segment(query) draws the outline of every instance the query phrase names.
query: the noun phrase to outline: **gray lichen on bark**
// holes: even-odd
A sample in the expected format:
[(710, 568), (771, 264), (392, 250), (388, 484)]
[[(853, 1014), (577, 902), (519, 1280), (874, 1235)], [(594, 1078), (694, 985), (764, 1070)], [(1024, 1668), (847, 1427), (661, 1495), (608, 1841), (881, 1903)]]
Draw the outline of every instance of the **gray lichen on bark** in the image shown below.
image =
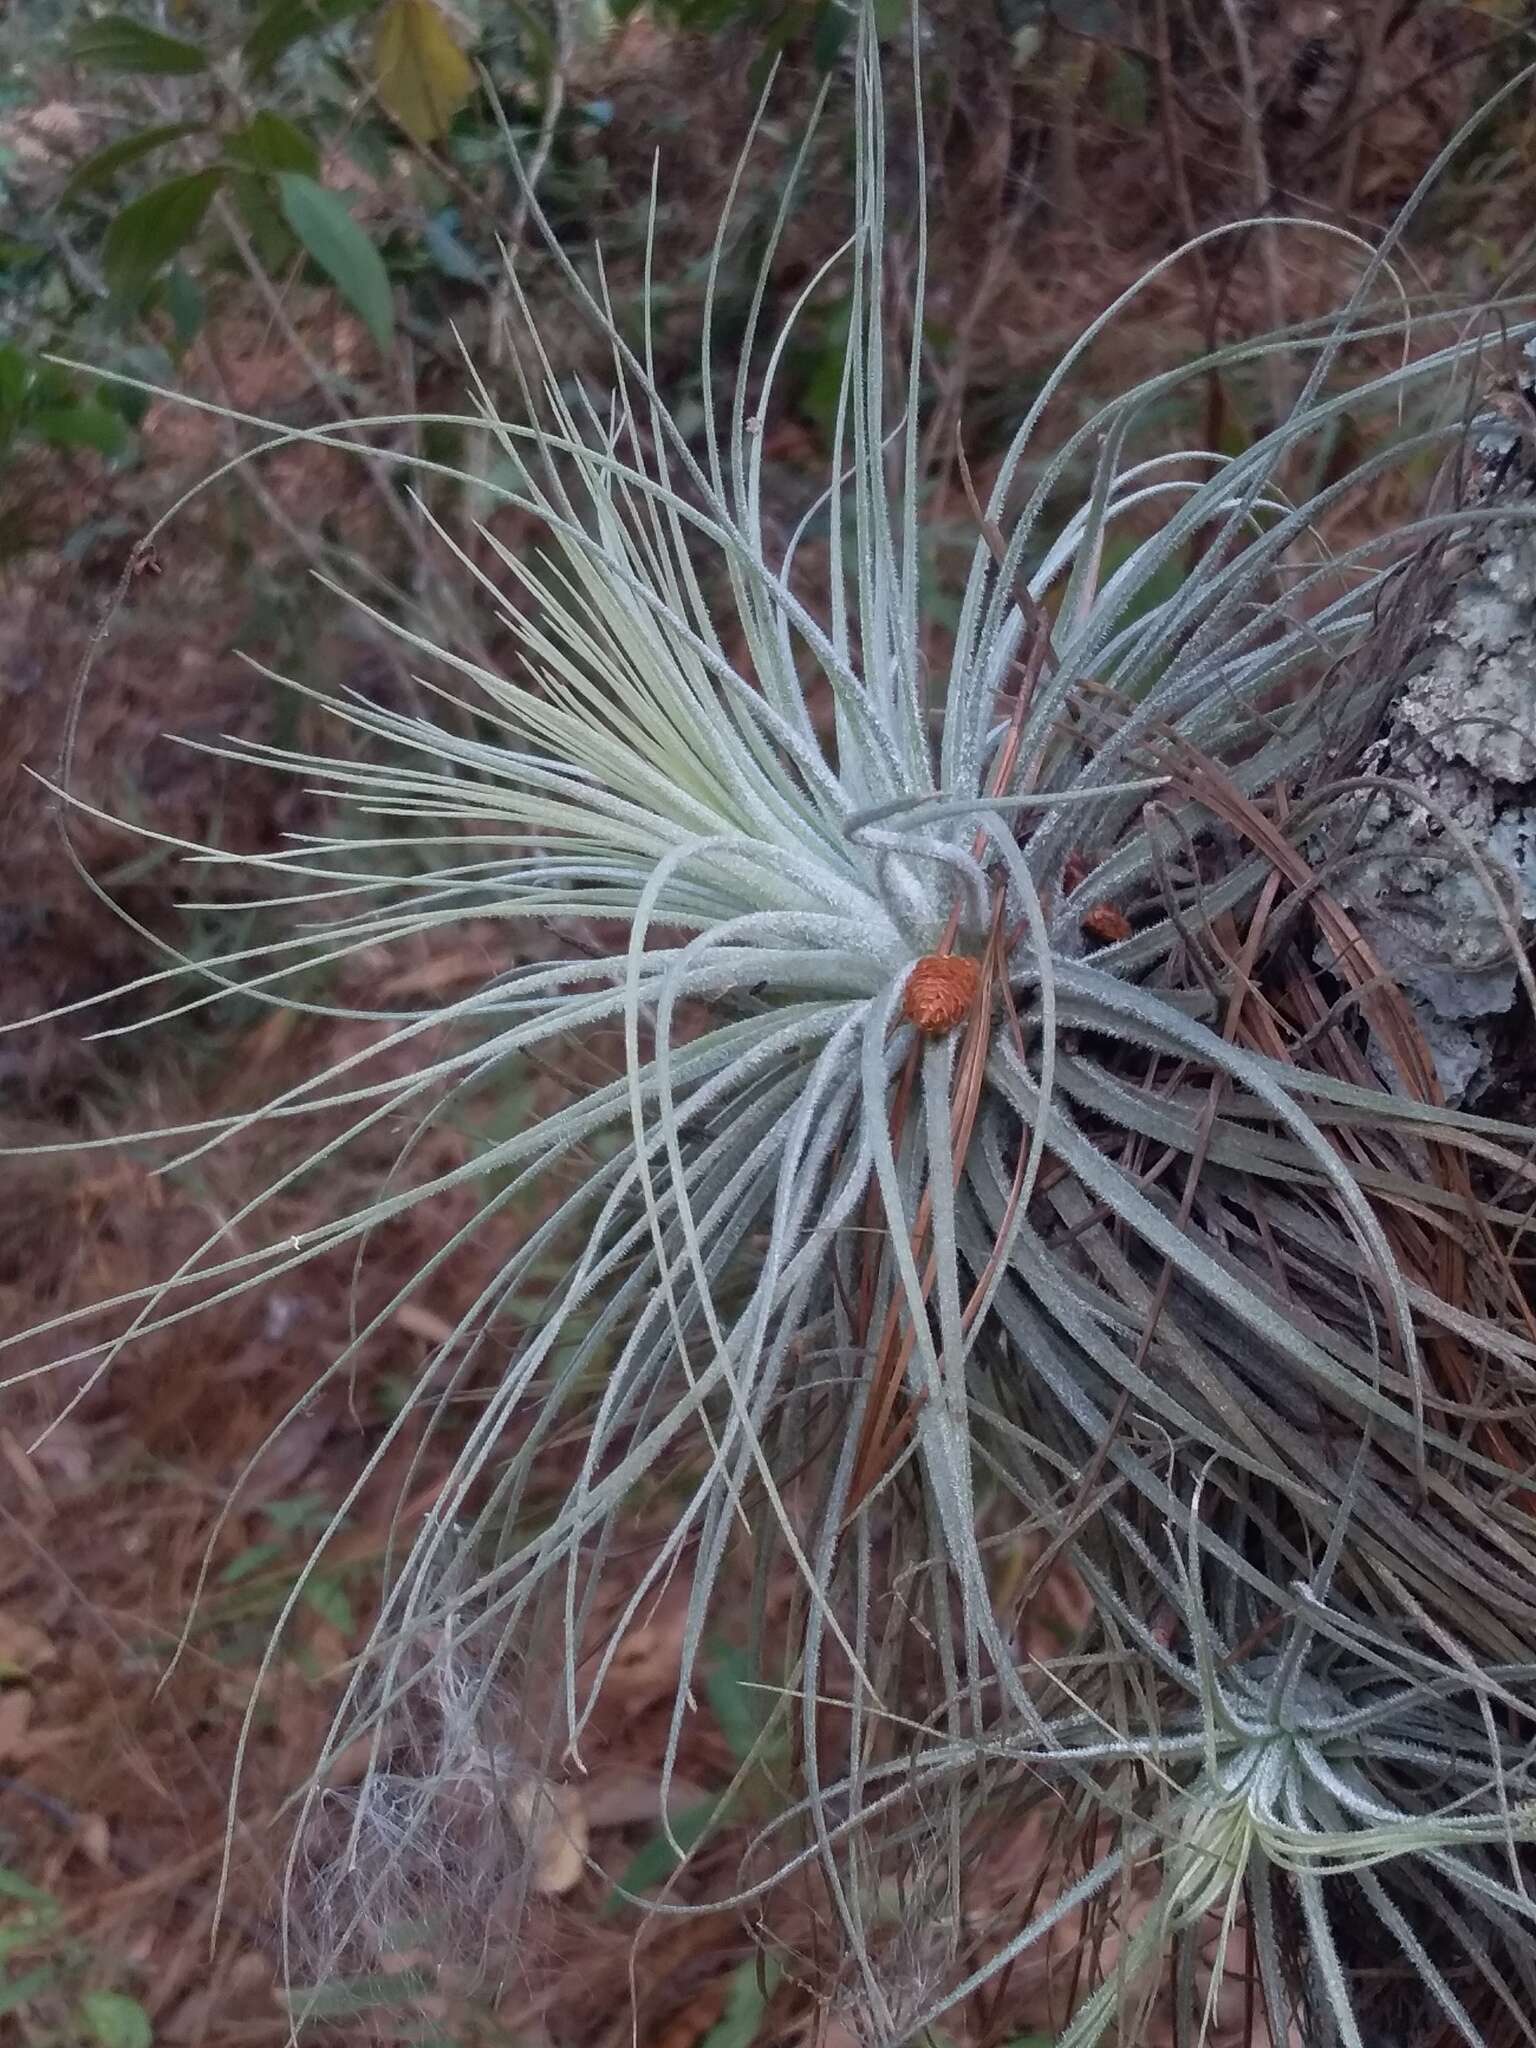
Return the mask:
[(1473, 1103), (1494, 1080), (1494, 1036), (1520, 996), (1510, 934), (1527, 947), (1536, 929), (1536, 491), (1527, 438), (1496, 422), (1479, 422), (1467, 462), (1468, 506), (1509, 505), (1510, 516), (1469, 525), (1406, 569), (1399, 597), (1354, 664), (1360, 688), (1383, 692), (1382, 720), (1356, 760), (1355, 773), (1377, 781), (1319, 850), (1330, 865), (1329, 887), (1354, 917), (1381, 964), (1410, 996), (1449, 1102)]

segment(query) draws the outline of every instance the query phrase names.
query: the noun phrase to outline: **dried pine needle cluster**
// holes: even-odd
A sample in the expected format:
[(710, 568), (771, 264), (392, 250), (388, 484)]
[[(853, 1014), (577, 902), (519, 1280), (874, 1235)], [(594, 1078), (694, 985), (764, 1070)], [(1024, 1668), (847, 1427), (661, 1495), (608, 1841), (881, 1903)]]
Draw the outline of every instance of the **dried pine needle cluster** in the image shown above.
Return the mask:
[[(759, 288), (721, 411), (692, 445), (604, 296), (566, 262), (569, 289), (612, 344), (612, 390), (573, 396), (528, 316), (517, 405), (502, 409), (478, 378), (463, 427), (508, 461), (483, 491), (539, 523), (537, 556), (442, 520), (440, 548), (519, 658), (508, 674), (372, 609), (452, 706), (419, 716), (336, 700), (348, 743), (328, 759), (226, 747), (328, 790), (354, 827), (247, 860), (294, 918), (260, 954), (175, 966), (195, 1003), (235, 982), (279, 1005), (305, 969), (493, 915), (517, 930), (575, 918), (597, 945), (500, 969), (465, 997), (387, 1014), (374, 1041), (260, 1112), (343, 1121), (314, 1157), (327, 1165), (387, 1127), (421, 1134), (525, 1058), (611, 1030), (624, 1068), (434, 1179), (411, 1168), (301, 1242), (267, 1225), (290, 1176), (262, 1189), (162, 1286), (122, 1301), (120, 1334), (59, 1361), (103, 1373), (132, 1342), (478, 1180), (496, 1190), (457, 1239), (498, 1245), (494, 1276), (441, 1343), (333, 1524), (378, 1473), (451, 1447), (451, 1476), (396, 1567), (316, 1775), (362, 1734), (374, 1744), (333, 1903), (335, 1954), (383, 1923), (401, 1870), (429, 1931), (447, 1784), (514, 1676), (548, 1656), (560, 1671), (544, 1752), (503, 1761), (508, 1779), (576, 1761), (615, 1654), (664, 1587), (687, 1588), (667, 1777), (689, 1718), (703, 1644), (748, 1547), (794, 1594), (757, 1639), (797, 1788), (750, 1848), (734, 1904), (767, 1919), (791, 1877), (825, 1920), (844, 1998), (881, 2043), (969, 2031), (1022, 1957), (1067, 1953), (1063, 2044), (1133, 2038), (1165, 1990), (1187, 2041), (1203, 2036), (1239, 1928), (1268, 2033), (1365, 2048), (1389, 2014), (1477, 2046), (1536, 2034), (1531, 1703), (1536, 1698), (1535, 1329), (1515, 1264), (1533, 1177), (1524, 1130), (1447, 1108), (1412, 1012), (1333, 895), (1322, 845), (1358, 794), (1359, 723), (1337, 690), (1400, 588), (1406, 549), (1477, 515), (1450, 509), (1339, 554), (1322, 537), (1333, 507), (1389, 466), (1452, 452), (1478, 334), (1398, 299), (1387, 239), (1336, 316), (1146, 380), (1052, 443), (1053, 405), (1100, 332), (1137, 313), (1138, 286), (1071, 347), (1028, 409), (990, 487), (942, 662), (926, 607), (922, 230), (907, 249), (908, 358), (895, 362), (880, 53), (867, 9), (855, 65), (859, 182), (848, 241), (769, 338)], [(853, 308), (825, 488), (786, 542), (769, 540), (760, 431), (795, 324), (832, 276)], [(1173, 396), (1277, 358), (1297, 371), (1292, 409), (1243, 453), (1170, 456), (1151, 442)], [(1035, 1812), (1058, 1859), (1015, 1912), (967, 1913), (969, 1878)], [(1025, 1648), (1028, 1605), (1049, 1572), (1071, 1569), (1089, 1596), (1082, 1634), (1045, 1662)], [(926, 1872), (921, 1970), (890, 1970), (892, 1874)], [(1401, 432), (1342, 478), (1311, 459), (1345, 413)], [(344, 1379), (438, 1267), (407, 1274), (316, 1383)], [(625, 1530), (664, 1479), (672, 1520), (635, 1568)], [(231, 1118), (162, 1135), (169, 1161), (191, 1161), (245, 1126)], [(554, 1267), (540, 1321), (510, 1340), (509, 1308)], [(520, 1242), (500, 1225), (535, 1186), (559, 1190)], [(474, 1883), (454, 1848), (446, 1890), (459, 1917)], [(763, 263), (768, 278), (797, 196), (790, 185)], [(397, 453), (425, 486), (453, 473)], [(724, 374), (705, 328), (705, 388)]]

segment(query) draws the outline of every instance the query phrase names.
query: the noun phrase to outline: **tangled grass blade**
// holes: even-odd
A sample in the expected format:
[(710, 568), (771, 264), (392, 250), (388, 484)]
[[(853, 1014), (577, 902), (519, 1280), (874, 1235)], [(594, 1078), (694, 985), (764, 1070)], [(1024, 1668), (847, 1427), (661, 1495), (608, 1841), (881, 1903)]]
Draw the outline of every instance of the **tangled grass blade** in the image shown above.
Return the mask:
[[(655, 382), (650, 326), (637, 346), (550, 236), (575, 297), (611, 345), (612, 390), (571, 396), (526, 304), (515, 410), (468, 368), (472, 409), (447, 423), (499, 449), (520, 483), (385, 452), (417, 485), (470, 482), (539, 527), (536, 557), (423, 511), (443, 557), (517, 649), (511, 675), (357, 599), (455, 715), (334, 701), (335, 757), (227, 743), (213, 752), (320, 785), (358, 830), (256, 856), (178, 845), (191, 862), (243, 862), (291, 926), (269, 943), (162, 970), (184, 1009), (240, 992), (299, 1010), (304, 973), (491, 915), (517, 931), (584, 919), (590, 952), (505, 964), (456, 1001), (368, 1011), (370, 1043), (250, 1114), (153, 1134), (185, 1165), (265, 1120), (323, 1118), (328, 1134), (157, 1285), (118, 1300), (112, 1338), (56, 1341), (86, 1390), (136, 1342), (494, 1177), (497, 1189), (317, 1375), (334, 1384), (458, 1250), (493, 1247), (491, 1278), (438, 1346), (318, 1545), (385, 1472), (439, 1458), (458, 1394), (485, 1396), (392, 1576), (303, 1803), (291, 1892), (323, 1967), (410, 1918), (473, 1950), (476, 1887), (514, 1880), (501, 1793), (576, 1756), (625, 1633), (672, 1580), (688, 1585), (667, 1780), (740, 1530), (794, 1581), (788, 1637), (761, 1646), (794, 1732), (798, 1795), (752, 1848), (737, 1904), (814, 1871), (871, 2031), (895, 2048), (1069, 1926), (1089, 1953), (1118, 1916), (1121, 1960), (1086, 1994), (1062, 2039), (1080, 2048), (1135, 2020), (1170, 1956), (1189, 2040), (1212, 2024), (1211, 1926), (1224, 1957), (1241, 1909), (1276, 2039), (1299, 1999), (1324, 2038), (1368, 2038), (1376, 1945), (1466, 2042), (1483, 2043), (1536, 1989), (1529, 1722), (1536, 1672), (1536, 1534), (1528, 1491), (1536, 1334), (1511, 1261), (1533, 1175), (1520, 1129), (1446, 1110), (1411, 1014), (1353, 935), (1312, 852), (1355, 786), (1340, 751), (1339, 656), (1366, 643), (1413, 547), (1476, 516), (1451, 506), (1337, 556), (1326, 544), (1331, 509), (1393, 463), (1457, 445), (1448, 390), (1477, 364), (1479, 336), (1400, 298), (1386, 248), (1360, 251), (1358, 288), (1333, 320), (1230, 348), (1111, 398), (1019, 488), (1055, 395), (1131, 292), (1070, 350), (1023, 422), (981, 515), (947, 661), (925, 606), (921, 221), (906, 356), (894, 353), (880, 43), (863, 6), (854, 62), (860, 185), (841, 265), (853, 308), (825, 489), (783, 545), (764, 521), (762, 421), (811, 286), (765, 342), (766, 271), (701, 460)], [(419, 1143), (500, 1074), (602, 1029), (622, 1037), (623, 1072), (540, 1111), (464, 1166), (412, 1178)], [(957, 1900), (989, 1828), (1059, 1798), (1084, 1863), (1036, 1913), (962, 1951)], [(1146, 452), (1171, 391), (1282, 352), (1305, 369), (1295, 405), (1241, 454)], [(302, 1242), (273, 1223), (295, 1178), (362, 1154), (389, 1128), (409, 1132), (389, 1181)], [(1072, 1652), (1046, 1666), (1022, 1653), (1015, 1610), (1057, 1559), (1087, 1587), (1093, 1612)], [(892, 1862), (918, 1869), (957, 1933), (895, 1968), (883, 1884)], [(1345, 410), (1423, 424), (1308, 495), (1292, 483)], [(625, 1519), (665, 1475), (676, 1510), (638, 1579), (613, 1572)], [(553, 1655), (560, 1699), (538, 1734), (488, 1735), (524, 1671)], [(560, 1275), (508, 1357), (493, 1333), (552, 1259)], [(371, 1769), (341, 1823), (325, 1773), (362, 1736)], [(1011, 1607), (997, 1593), (1002, 1539), (1040, 1553)], [(521, 1244), (502, 1225), (536, 1185), (559, 1194)], [(266, 450), (348, 437), (248, 420)], [(1058, 532), (1043, 521), (1087, 456), (1090, 483)], [(801, 551), (819, 521), (829, 558), (818, 592)], [(722, 369), (706, 323), (705, 388)]]

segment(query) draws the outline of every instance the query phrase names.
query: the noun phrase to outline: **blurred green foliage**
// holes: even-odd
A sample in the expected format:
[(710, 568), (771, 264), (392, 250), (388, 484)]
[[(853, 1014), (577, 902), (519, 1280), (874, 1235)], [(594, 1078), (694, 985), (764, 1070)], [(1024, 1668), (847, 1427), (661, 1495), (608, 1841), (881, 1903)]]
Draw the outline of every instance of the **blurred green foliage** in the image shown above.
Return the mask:
[[(477, 63), (490, 75), (516, 142), (531, 147), (540, 130), (559, 53), (553, 28), (533, 7), (488, 5), (478, 25), (430, 0), (250, 0), (103, 12), (35, 2), (18, 10), (0, 101), (12, 139), (0, 152), (0, 457), (26, 439), (128, 459), (135, 407), (41, 362), (49, 352), (84, 357), (158, 381), (173, 380), (180, 357), (225, 304), (251, 301), (252, 288), (306, 282), (333, 290), (387, 355), (400, 318), (437, 312), (434, 300), (482, 283), (488, 272), (492, 221), (509, 173), (487, 177), (488, 142), (503, 150), (496, 109), (479, 90)], [(62, 110), (71, 116), (27, 157), (28, 126)], [(466, 203), (480, 203), (482, 247), (468, 247), (460, 220)], [(590, 124), (602, 111), (570, 105), (565, 121)]]
[(154, 2028), (144, 2006), (126, 1990), (101, 1983), (104, 1961), (89, 1942), (70, 1932), (60, 1900), (16, 1871), (0, 1864), (0, 2034), (24, 2048), (153, 2048)]
[[(155, 346), (139, 373), (167, 378), (220, 304), (260, 279), (331, 288), (387, 356), (399, 325), (423, 329), (493, 277), (497, 229), (517, 199), (502, 121), (525, 156), (541, 155), (552, 212), (579, 213), (583, 197), (568, 138), (604, 126), (608, 107), (566, 95), (562, 73), (578, 45), (641, 12), (642, 0), (482, 0), (468, 7), (413, 0), (181, 0), (103, 12), (54, 0), (24, 0), (13, 17), (10, 68), (0, 75), (0, 114), (26, 119), (46, 102), (83, 109), (66, 139), (63, 179), (28, 171), (14, 146), (0, 151), (0, 455), (26, 438), (121, 460), (132, 454), (133, 407), (39, 363), (53, 351), (122, 367), (125, 349)], [(835, 62), (854, 18), (841, 0), (653, 0), (648, 10), (665, 26), (702, 32), (745, 27), (768, 60), (798, 44), (821, 66)], [(896, 26), (907, 0), (881, 0)]]

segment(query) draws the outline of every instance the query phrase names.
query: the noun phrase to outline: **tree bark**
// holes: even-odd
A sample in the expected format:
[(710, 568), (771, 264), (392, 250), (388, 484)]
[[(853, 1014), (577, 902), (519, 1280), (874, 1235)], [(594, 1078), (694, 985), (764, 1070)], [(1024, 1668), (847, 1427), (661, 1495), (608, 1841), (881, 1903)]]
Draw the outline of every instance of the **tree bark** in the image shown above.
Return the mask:
[[(1375, 784), (1329, 833), (1321, 852), (1331, 890), (1353, 914), (1372, 950), (1412, 1001), (1449, 1102), (1472, 1105), (1511, 1080), (1505, 1068), (1522, 997), (1514, 947), (1529, 950), (1536, 926), (1536, 433), (1512, 412), (1525, 396), (1516, 392), (1501, 416), (1477, 419), (1461, 469), (1462, 503), (1481, 512), (1507, 507), (1509, 516), (1471, 521), (1407, 567), (1393, 602), (1350, 667), (1362, 704), (1375, 706), (1376, 730), (1336, 758)], [(1536, 1074), (1535, 1018), (1528, 1039), (1531, 1071)]]

